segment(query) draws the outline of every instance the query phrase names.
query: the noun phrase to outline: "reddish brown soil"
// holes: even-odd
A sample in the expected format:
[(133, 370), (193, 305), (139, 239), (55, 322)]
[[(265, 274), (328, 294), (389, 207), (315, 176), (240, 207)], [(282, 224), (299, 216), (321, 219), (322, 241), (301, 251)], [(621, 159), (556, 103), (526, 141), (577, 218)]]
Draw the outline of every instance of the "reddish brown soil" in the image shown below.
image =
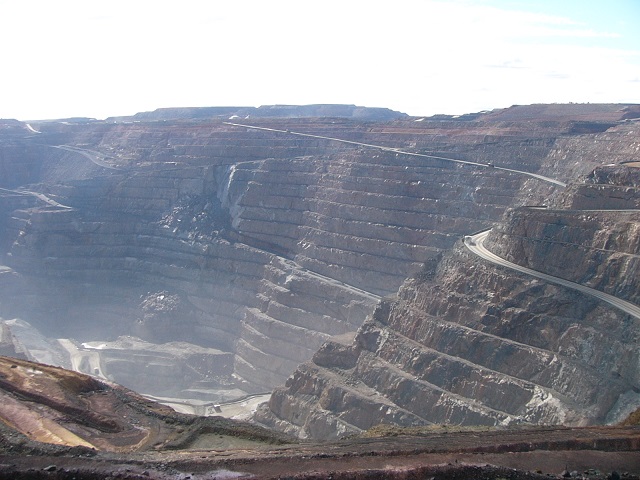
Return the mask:
[(450, 428), (401, 430), (390, 427), (374, 429), (366, 436), (325, 443), (303, 443), (247, 424), (216, 417), (199, 417), (177, 414), (169, 409), (148, 401), (121, 387), (106, 384), (90, 377), (61, 369), (0, 356), (0, 479), (86, 479), (109, 478), (136, 479), (272, 478), (365, 479), (374, 478), (511, 479), (558, 477), (564, 470), (575, 471), (574, 477), (602, 479), (615, 470), (623, 479), (640, 480), (640, 426), (572, 428), (540, 427), (454, 431)]
[[(265, 445), (249, 449), (167, 451), (120, 455), (104, 453), (88, 456), (81, 452), (59, 456), (0, 456), (0, 478), (65, 478), (88, 479), (110, 477), (115, 478), (149, 478), (168, 479), (235, 478), (240, 475), (258, 478), (332, 478), (336, 479), (397, 478), (487, 479), (494, 478), (517, 479), (550, 477), (559, 478), (565, 469), (579, 478), (603, 479), (615, 471), (624, 479), (640, 479), (640, 427), (600, 427), (575, 429), (561, 428), (540, 428), (482, 432), (435, 433), (422, 436), (403, 436), (367, 439), (361, 438), (321, 444)], [(56, 471), (45, 471), (53, 465)]]

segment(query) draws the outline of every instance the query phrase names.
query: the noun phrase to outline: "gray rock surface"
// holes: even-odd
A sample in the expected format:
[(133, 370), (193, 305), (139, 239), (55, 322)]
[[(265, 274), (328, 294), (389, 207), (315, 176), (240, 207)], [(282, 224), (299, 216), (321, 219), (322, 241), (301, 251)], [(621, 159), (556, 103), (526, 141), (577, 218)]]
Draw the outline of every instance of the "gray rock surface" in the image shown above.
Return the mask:
[[(233, 367), (225, 371), (224, 388), (260, 393), (281, 384), (326, 342), (357, 331), (383, 295), (394, 295), (409, 276), (427, 281), (436, 262), (463, 235), (496, 224), (509, 206), (543, 202), (557, 187), (497, 167), (556, 174), (564, 181), (607, 162), (606, 157), (582, 157), (580, 149), (593, 139), (610, 133), (618, 146), (633, 140), (633, 124), (607, 127), (626, 113), (609, 105), (605, 119), (577, 129), (607, 132), (576, 135), (577, 122), (568, 117), (541, 121), (495, 118), (424, 120), (401, 118), (386, 123), (334, 118), (265, 118), (252, 120), (252, 124), (272, 131), (227, 124), (218, 119), (80, 121), (36, 123), (40, 134), (31, 134), (18, 122), (0, 136), (0, 195), (0, 244), (20, 286), (0, 292), (0, 316), (26, 319), (49, 337), (110, 342), (129, 335), (156, 345), (179, 342), (232, 355)], [(465, 393), (431, 377), (413, 385), (414, 373), (386, 372), (387, 360), (361, 347), (345, 347), (342, 339), (333, 360), (324, 346), (316, 355), (322, 365), (300, 367), (308, 371), (326, 372), (331, 359), (339, 367), (328, 382), (319, 379), (311, 391), (320, 392), (323, 381), (331, 388), (322, 404), (346, 413), (344, 417), (325, 415), (325, 409), (311, 411), (318, 417), (306, 435), (329, 436), (385, 420), (406, 424), (431, 420), (411, 409), (409, 398), (420, 398), (422, 410), (439, 407), (438, 421), (497, 423), (528, 416), (506, 408), (496, 399), (486, 406), (480, 399), (470, 406), (461, 400)], [(272, 402), (280, 402), (277, 421), (289, 429), (289, 416), (298, 416), (298, 426), (306, 423), (294, 404), (303, 409), (315, 401), (312, 396), (292, 397), (289, 405), (277, 394)], [(378, 314), (379, 320), (365, 324), (355, 343), (368, 345), (390, 328), (377, 325), (409, 322)], [(360, 360), (352, 368), (363, 374), (358, 386), (368, 391), (332, 389), (356, 353)], [(438, 311), (479, 313), (449, 293), (445, 302), (428, 292), (432, 307)], [(512, 380), (521, 405), (535, 386), (527, 379)], [(133, 386), (142, 371), (120, 367), (115, 378)], [(412, 341), (409, 334), (388, 341), (390, 358)], [(460, 164), (437, 158), (401, 153), (390, 149), (478, 162), (487, 166)], [(570, 406), (566, 418), (582, 418), (581, 408)], [(580, 162), (566, 166), (559, 151)], [(446, 329), (453, 336), (470, 330)], [(565, 416), (548, 406), (549, 415)], [(133, 364), (137, 354), (132, 353), (126, 362)], [(104, 374), (111, 374), (105, 357)], [(534, 421), (547, 414), (531, 414)]]
[[(255, 418), (262, 423), (302, 437), (333, 438), (367, 429), (384, 422), (408, 426), (441, 423), (484, 425), (523, 423), (580, 425), (618, 422), (640, 406), (640, 380), (638, 376), (640, 328), (638, 320), (593, 298), (486, 262), (470, 253), (460, 243), (435, 266), (428, 264), (421, 274), (403, 284), (397, 297), (383, 301), (361, 328), (352, 344), (327, 344), (307, 363), (299, 367), (284, 387), (275, 390), (268, 405), (258, 411)], [(547, 206), (510, 209), (485, 242), (491, 251), (515, 263), (605, 291), (639, 304), (637, 262), (640, 252), (638, 238), (639, 212), (614, 210), (638, 208), (638, 171), (636, 167), (602, 166), (570, 186)], [(625, 151), (638, 140), (638, 132), (627, 125), (618, 128), (636, 133), (621, 144)], [(581, 141), (591, 149), (592, 136), (583, 136)], [(522, 188), (526, 195), (531, 185), (528, 181)], [(614, 150), (610, 157), (621, 157)]]

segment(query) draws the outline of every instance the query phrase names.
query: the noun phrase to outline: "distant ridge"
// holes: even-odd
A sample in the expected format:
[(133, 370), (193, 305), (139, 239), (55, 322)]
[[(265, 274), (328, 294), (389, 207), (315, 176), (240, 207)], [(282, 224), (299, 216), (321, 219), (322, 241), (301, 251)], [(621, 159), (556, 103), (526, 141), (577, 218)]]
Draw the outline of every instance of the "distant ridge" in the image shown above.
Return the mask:
[(528, 120), (549, 121), (561, 121), (565, 120), (582, 121), (617, 121), (625, 119), (631, 119), (640, 117), (640, 104), (603, 104), (575, 103), (573, 104), (546, 104), (516, 105), (503, 109), (494, 110), (484, 117), (485, 120), (506, 121), (524, 121)]
[(323, 117), (350, 118), (361, 120), (378, 121), (385, 121), (408, 117), (407, 114), (386, 108), (375, 108), (352, 105), (330, 104), (316, 104), (312, 105), (268, 105), (257, 107), (190, 107), (160, 108), (153, 111), (136, 113), (135, 115), (126, 117), (111, 117), (106, 121), (147, 121), (221, 118), (228, 119), (232, 117), (245, 118), (290, 118)]

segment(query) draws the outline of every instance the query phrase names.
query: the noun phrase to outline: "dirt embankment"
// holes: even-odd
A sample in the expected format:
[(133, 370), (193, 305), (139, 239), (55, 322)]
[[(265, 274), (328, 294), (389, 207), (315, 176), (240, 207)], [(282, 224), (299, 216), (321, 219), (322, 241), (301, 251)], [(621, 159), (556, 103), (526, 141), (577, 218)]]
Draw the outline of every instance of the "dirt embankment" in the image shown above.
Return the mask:
[[(0, 453), (12, 453), (67, 454), (73, 446), (101, 451), (125, 453), (155, 449), (173, 449), (186, 448), (202, 434), (216, 434), (222, 437), (256, 439), (265, 443), (283, 441), (284, 437), (241, 422), (232, 422), (218, 417), (210, 418), (179, 414), (169, 408), (148, 400), (120, 386), (103, 382), (90, 376), (58, 368), (8, 357), (0, 357), (0, 440)], [(229, 442), (220, 443), (225, 447)]]
[(475, 478), (536, 479), (543, 474), (557, 477), (566, 469), (576, 472), (572, 478), (603, 479), (615, 471), (628, 480), (637, 479), (640, 474), (640, 426), (573, 428), (549, 427), (498, 429), (415, 428), (402, 430), (396, 427), (376, 428), (364, 435), (332, 442), (301, 442), (248, 424), (217, 417), (201, 417), (179, 414), (116, 385), (108, 384), (89, 376), (9, 357), (0, 357), (0, 479), (39, 478), (74, 479), (114, 478), (133, 479), (148, 478), (167, 479), (242, 478), (336, 478), (350, 479), (383, 478), (427, 478), (450, 479)]
[[(260, 442), (237, 444), (232, 448), (215, 448), (161, 451), (124, 455), (101, 453), (87, 456), (81, 452), (69, 453), (62, 456), (0, 457), (0, 478), (65, 478), (88, 479), (108, 477), (130, 479), (150, 478), (165, 479), (257, 478), (262, 479), (288, 478), (305, 479), (370, 479), (374, 478), (407, 479), (427, 478), (442, 479), (520, 479), (569, 478), (590, 480), (619, 479), (638, 480), (640, 473), (640, 429), (633, 427), (562, 428), (538, 427), (507, 430), (428, 431), (374, 438), (361, 437), (334, 442), (309, 444), (269, 445)], [(202, 432), (201, 440), (215, 441), (220, 434)]]

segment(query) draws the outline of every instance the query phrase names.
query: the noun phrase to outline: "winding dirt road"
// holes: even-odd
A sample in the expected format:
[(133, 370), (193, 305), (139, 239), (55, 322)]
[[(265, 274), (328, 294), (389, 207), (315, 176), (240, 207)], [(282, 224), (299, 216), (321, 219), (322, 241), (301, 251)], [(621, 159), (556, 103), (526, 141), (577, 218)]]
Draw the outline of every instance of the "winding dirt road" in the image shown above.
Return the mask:
[(399, 148), (387, 147), (384, 146), (353, 141), (338, 138), (291, 131), (264, 127), (258, 127), (253, 125), (228, 122), (223, 122), (223, 124), (251, 129), (276, 132), (300, 136), (327, 140), (382, 150), (393, 152), (399, 154), (436, 159), (484, 168), (489, 168), (497, 170), (501, 170), (527, 176), (565, 188), (567, 184), (555, 179), (534, 173), (496, 166), (495, 165), (455, 159), (453, 158), (405, 151)]
[(17, 195), (28, 196), (33, 196), (46, 203), (51, 206), (60, 208), (65, 209), (72, 209), (74, 208), (60, 203), (52, 199), (45, 194), (24, 189), (15, 190), (3, 188), (0, 187), (0, 192), (4, 192)]
[(97, 165), (101, 167), (113, 170), (120, 170), (120, 169), (111, 165), (105, 161), (107, 156), (99, 152), (92, 150), (66, 145), (60, 145), (51, 147), (64, 150), (82, 155), (87, 158), (92, 162)]
[(491, 229), (464, 238), (464, 245), (473, 253), (488, 261), (546, 281), (567, 287), (597, 298), (621, 310), (639, 320), (640, 320), (640, 307), (634, 304), (598, 290), (576, 283), (519, 265), (511, 262), (498, 256), (491, 252), (484, 246), (484, 242)]

